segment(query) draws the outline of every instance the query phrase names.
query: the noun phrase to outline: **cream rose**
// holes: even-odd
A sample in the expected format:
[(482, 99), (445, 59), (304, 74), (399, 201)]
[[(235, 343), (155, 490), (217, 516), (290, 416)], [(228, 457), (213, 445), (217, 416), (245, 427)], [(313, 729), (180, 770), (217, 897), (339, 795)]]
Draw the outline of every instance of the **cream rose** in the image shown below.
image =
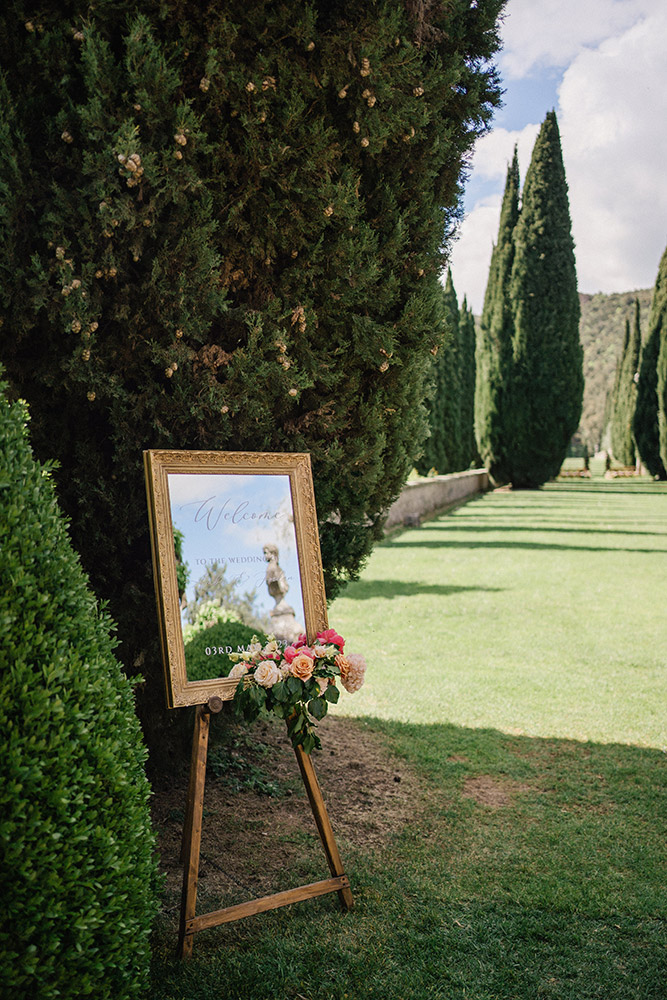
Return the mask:
[(265, 646), (261, 652), (262, 656), (269, 658), (279, 655), (279, 649), (278, 642), (274, 639), (268, 642)]
[(303, 681), (309, 680), (312, 675), (314, 667), (314, 662), (312, 658), (304, 654), (298, 654), (292, 661), (290, 665), (290, 673)]
[(281, 680), (281, 674), (274, 660), (264, 660), (258, 664), (254, 672), (254, 679), (261, 687), (269, 688)]
[(243, 677), (248, 671), (248, 666), (244, 663), (236, 663), (232, 668), (228, 676), (232, 679), (237, 679)]

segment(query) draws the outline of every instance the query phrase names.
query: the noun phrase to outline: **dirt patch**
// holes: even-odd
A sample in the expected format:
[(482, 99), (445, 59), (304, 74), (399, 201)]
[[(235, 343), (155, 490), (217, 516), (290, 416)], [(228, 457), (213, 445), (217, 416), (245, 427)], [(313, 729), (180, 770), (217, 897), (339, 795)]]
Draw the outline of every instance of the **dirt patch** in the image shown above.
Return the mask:
[[(202, 895), (219, 897), (221, 906), (281, 889), (286, 871), (292, 884), (327, 877), (329, 873), (291, 745), (282, 726), (262, 722), (248, 729), (221, 719), (209, 745), (199, 884)], [(392, 757), (376, 735), (355, 720), (330, 717), (318, 726), (324, 750), (313, 753), (313, 761), (343, 860), (356, 848), (379, 849), (422, 809), (425, 795), (419, 781), (404, 763)], [(182, 874), (180, 851), (188, 768), (182, 767), (177, 776), (155, 783), (152, 807), (161, 858), (160, 868), (166, 878), (165, 908), (177, 911)]]
[(527, 786), (517, 782), (501, 781), (489, 775), (482, 775), (466, 778), (463, 785), (462, 797), (474, 800), (477, 804), (493, 808), (501, 808), (511, 804), (515, 795), (523, 791), (529, 790)]

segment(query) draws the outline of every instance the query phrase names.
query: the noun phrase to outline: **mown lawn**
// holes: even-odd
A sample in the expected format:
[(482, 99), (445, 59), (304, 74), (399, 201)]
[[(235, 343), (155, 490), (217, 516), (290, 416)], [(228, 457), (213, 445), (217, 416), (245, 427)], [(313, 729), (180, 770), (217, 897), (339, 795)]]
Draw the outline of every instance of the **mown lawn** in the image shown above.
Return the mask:
[[(422, 778), (423, 796), (415, 804), (414, 820), (398, 830), (381, 852), (340, 844), (353, 884), (357, 909), (344, 916), (331, 896), (199, 934), (190, 964), (173, 962), (171, 927), (165, 919), (156, 933), (153, 998), (330, 1000), (383, 998), (463, 1000), (664, 1000), (667, 979), (665, 865), (667, 798), (663, 605), (667, 581), (667, 512), (664, 486), (647, 480), (558, 482), (538, 492), (492, 493), (422, 527), (390, 538), (376, 550), (363, 576), (331, 608), (330, 620), (369, 661), (368, 683), (361, 692), (342, 701), (339, 712), (357, 716), (360, 738), (380, 739)], [(263, 843), (257, 849), (280, 850), (280, 844)], [(313, 879), (324, 875), (313, 861)]]

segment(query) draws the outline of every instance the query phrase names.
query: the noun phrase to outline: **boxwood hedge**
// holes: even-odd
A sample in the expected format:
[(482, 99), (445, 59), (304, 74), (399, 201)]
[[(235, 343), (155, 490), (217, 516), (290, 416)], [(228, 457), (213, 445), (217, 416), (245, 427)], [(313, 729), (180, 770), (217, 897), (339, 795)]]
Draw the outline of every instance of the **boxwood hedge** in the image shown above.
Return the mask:
[(0, 978), (4, 997), (44, 1000), (90, 997), (113, 1000), (145, 996), (149, 956), (149, 934), (155, 906), (156, 866), (148, 806), (149, 789), (144, 770), (145, 753), (135, 713), (133, 691), (113, 653), (112, 621), (97, 606), (67, 533), (67, 526), (55, 496), (49, 468), (34, 461), (26, 433), (27, 413), (24, 403), (9, 404), (0, 381), (0, 607), (0, 838), (3, 859), (0, 869)]

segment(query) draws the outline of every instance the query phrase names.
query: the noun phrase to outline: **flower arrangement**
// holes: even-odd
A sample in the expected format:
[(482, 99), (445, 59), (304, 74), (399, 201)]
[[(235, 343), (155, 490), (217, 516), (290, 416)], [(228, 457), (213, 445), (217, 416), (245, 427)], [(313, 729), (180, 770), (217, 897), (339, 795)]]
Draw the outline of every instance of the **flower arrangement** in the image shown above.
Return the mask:
[(229, 655), (235, 663), (228, 677), (239, 679), (234, 699), (235, 712), (250, 723), (264, 711), (287, 720), (289, 736), (295, 748), (300, 746), (306, 754), (315, 748), (321, 748), (321, 742), (315, 732), (316, 722), (326, 715), (329, 704), (334, 704), (339, 700), (338, 677), (346, 690), (352, 694), (363, 685), (366, 668), (364, 656), (344, 653), (344, 639), (333, 628), (317, 633), (311, 646), (304, 635), (284, 649), (272, 635), (264, 646), (255, 636), (248, 650)]

